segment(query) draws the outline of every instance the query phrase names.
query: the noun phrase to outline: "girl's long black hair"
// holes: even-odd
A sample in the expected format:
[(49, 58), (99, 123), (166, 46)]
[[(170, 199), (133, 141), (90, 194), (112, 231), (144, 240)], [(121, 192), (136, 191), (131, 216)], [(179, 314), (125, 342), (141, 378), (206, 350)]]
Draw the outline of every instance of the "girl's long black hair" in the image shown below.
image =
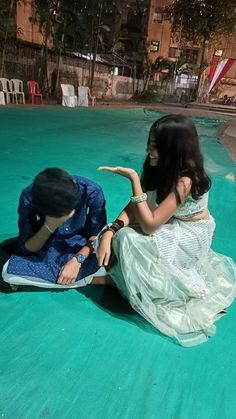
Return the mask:
[(150, 157), (148, 155), (144, 163), (141, 178), (142, 187), (145, 191), (152, 190), (157, 190), (157, 204), (165, 199), (170, 192), (174, 192), (176, 197), (177, 203), (181, 203), (180, 197), (177, 190), (177, 185), (180, 177), (187, 176), (192, 180), (191, 190), (191, 194), (194, 199), (197, 199), (211, 188), (211, 181), (204, 170), (203, 159), (200, 149), (198, 136), (196, 128), (193, 122), (188, 118), (182, 115), (167, 115), (154, 122), (149, 132), (148, 145), (149, 145), (151, 135), (155, 143), (158, 153), (158, 165), (155, 167), (150, 166)]

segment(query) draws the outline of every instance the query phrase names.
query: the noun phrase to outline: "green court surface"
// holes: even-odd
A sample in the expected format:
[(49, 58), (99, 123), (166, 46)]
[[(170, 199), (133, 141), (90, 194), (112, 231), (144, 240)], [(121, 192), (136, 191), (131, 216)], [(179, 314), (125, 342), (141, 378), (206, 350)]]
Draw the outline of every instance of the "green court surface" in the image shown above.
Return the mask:
[[(8, 286), (1, 284), (0, 303), (0, 348), (0, 418), (9, 419), (192, 419), (236, 419), (236, 303), (229, 307), (228, 314), (218, 321), (216, 335), (206, 343), (192, 348), (182, 348), (158, 332), (130, 308), (128, 304), (114, 288), (90, 286), (79, 290), (49, 291), (27, 287), (16, 293), (10, 292)], [(147, 136), (151, 123), (162, 114), (146, 109), (86, 109), (36, 108), (0, 108), (1, 209), (0, 224), (0, 242), (17, 234), (17, 205), (20, 191), (30, 183), (38, 172), (47, 167), (61, 167), (72, 173), (91, 178), (102, 186), (107, 200), (108, 221), (112, 221), (132, 194), (128, 181), (112, 174), (96, 171), (99, 165), (122, 165), (132, 167), (140, 171), (145, 153)], [(217, 130), (221, 121), (195, 118), (199, 132), (207, 170), (213, 181), (209, 206), (217, 224), (213, 249), (236, 259), (236, 167), (225, 148), (217, 140)]]

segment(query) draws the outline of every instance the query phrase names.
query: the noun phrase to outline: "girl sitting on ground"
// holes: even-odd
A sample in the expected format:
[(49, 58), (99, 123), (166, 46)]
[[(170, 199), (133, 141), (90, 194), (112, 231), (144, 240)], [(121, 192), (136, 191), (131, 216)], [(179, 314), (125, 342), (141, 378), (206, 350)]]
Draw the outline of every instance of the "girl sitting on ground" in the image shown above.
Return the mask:
[(141, 180), (134, 169), (121, 167), (103, 167), (99, 169), (126, 177), (131, 182), (132, 195), (128, 204), (113, 223), (106, 226), (101, 233), (97, 256), (99, 264), (107, 268), (108, 276), (102, 280), (107, 283), (114, 283), (128, 300), (133, 308), (164, 334), (173, 338), (183, 346), (192, 346), (203, 342), (215, 333), (215, 321), (224, 314), (224, 310), (231, 304), (235, 296), (236, 266), (232, 260), (211, 250), (211, 246), (215, 223), (208, 210), (208, 192), (211, 186), (211, 182), (204, 169), (196, 127), (190, 119), (180, 115), (167, 115), (156, 121), (151, 127), (148, 139), (146, 160), (145, 160)]

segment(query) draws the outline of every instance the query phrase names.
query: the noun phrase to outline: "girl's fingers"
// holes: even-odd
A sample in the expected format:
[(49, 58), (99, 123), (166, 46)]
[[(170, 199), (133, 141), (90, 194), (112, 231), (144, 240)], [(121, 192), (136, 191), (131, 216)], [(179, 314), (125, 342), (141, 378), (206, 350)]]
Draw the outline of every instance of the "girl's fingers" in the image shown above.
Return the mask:
[(98, 254), (97, 253), (97, 258), (99, 266), (104, 266), (102, 265), (106, 266), (108, 264), (110, 256), (110, 253), (104, 253), (100, 255)]
[(103, 259), (104, 259), (103, 255), (101, 255), (97, 254), (97, 258), (99, 266), (103, 266)]
[(105, 257), (104, 264), (104, 266), (107, 266), (109, 262), (110, 257), (110, 253), (107, 253)]
[(113, 172), (117, 170), (117, 168), (116, 167), (102, 166), (98, 168), (98, 170), (105, 171)]

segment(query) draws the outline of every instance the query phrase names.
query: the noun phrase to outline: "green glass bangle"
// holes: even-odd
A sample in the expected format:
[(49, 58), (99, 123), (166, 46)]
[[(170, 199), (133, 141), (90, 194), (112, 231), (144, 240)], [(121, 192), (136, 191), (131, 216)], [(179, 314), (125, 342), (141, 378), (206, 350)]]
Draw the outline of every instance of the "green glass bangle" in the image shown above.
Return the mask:
[(135, 196), (131, 196), (130, 201), (133, 203), (138, 203), (143, 202), (147, 200), (147, 194), (145, 193), (141, 194), (143, 195)]

